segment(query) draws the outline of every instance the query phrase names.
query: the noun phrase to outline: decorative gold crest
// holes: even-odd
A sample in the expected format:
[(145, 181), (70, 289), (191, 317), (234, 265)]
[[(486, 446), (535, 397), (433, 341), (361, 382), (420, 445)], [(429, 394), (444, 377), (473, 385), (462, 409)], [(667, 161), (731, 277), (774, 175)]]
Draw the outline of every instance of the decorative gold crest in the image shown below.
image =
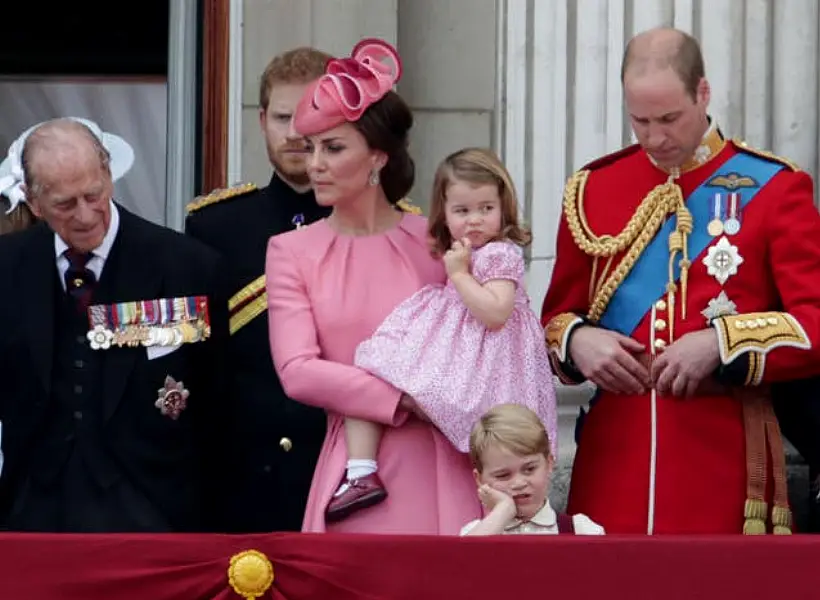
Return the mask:
[(268, 591), (274, 580), (274, 571), (270, 560), (262, 553), (256, 550), (247, 550), (234, 555), (230, 560), (230, 565), (228, 569), (228, 577), (230, 585), (235, 592), (247, 600), (253, 600), (262, 596)]
[(714, 187), (720, 187), (732, 191), (743, 188), (754, 187), (758, 187), (758, 183), (750, 176), (741, 175), (737, 173), (730, 173), (727, 175), (719, 175), (710, 180), (707, 185)]

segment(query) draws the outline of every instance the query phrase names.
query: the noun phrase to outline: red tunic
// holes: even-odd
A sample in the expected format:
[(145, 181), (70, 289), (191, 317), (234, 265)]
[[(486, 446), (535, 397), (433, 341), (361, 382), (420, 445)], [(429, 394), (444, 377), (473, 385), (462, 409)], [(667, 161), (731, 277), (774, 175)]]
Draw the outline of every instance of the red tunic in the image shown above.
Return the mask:
[[(647, 395), (630, 397), (603, 392), (585, 419), (574, 464), (567, 512), (587, 514), (611, 533), (739, 533), (743, 528), (746, 493), (746, 451), (741, 403), (730, 396), (700, 396), (688, 399)], [(815, 375), (820, 372), (820, 270), (820, 217), (813, 203), (812, 179), (806, 174), (785, 167), (766, 184), (743, 212), (741, 231), (730, 238), (745, 262), (722, 286), (702, 262), (707, 250), (691, 258), (688, 287), (687, 318), (681, 321), (679, 309), (674, 320), (674, 338), (709, 326), (701, 311), (723, 290), (736, 305), (738, 314), (778, 310), (790, 313), (801, 325), (812, 346), (809, 350), (778, 346), (766, 351), (763, 383)], [(636, 147), (592, 164), (584, 195), (584, 210), (591, 230), (597, 235), (620, 233), (649, 191), (666, 180), (668, 175), (652, 164), (646, 154)], [(573, 240), (564, 214), (558, 233), (556, 266), (542, 312), (542, 324), (563, 313), (586, 314), (589, 308), (589, 290), (593, 259), (582, 252)], [(711, 161), (682, 175), (678, 181), (685, 197), (717, 171), (720, 165), (745, 148), (728, 143)], [(650, 337), (668, 340), (668, 328), (656, 329), (650, 309), (631, 335), (650, 349)], [(654, 319), (668, 319), (665, 311), (656, 309)], [(706, 227), (707, 223), (695, 222), (693, 227)]]

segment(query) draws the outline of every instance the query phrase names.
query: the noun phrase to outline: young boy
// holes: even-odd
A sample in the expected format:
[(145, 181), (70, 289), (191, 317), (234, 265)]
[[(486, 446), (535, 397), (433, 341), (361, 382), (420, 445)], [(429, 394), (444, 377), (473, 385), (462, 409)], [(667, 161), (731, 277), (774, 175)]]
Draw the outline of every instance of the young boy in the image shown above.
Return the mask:
[(461, 535), (536, 534), (573, 533), (587, 535), (601, 535), (605, 533), (603, 528), (583, 514), (571, 516), (556, 513), (549, 503), (548, 495), (554, 460), (550, 452), (550, 443), (544, 427), (539, 418), (530, 410), (520, 405), (501, 404), (488, 411), (473, 428), (470, 439), (470, 456), (472, 461), (480, 499), (485, 508), (485, 518), (470, 522), (462, 528)]

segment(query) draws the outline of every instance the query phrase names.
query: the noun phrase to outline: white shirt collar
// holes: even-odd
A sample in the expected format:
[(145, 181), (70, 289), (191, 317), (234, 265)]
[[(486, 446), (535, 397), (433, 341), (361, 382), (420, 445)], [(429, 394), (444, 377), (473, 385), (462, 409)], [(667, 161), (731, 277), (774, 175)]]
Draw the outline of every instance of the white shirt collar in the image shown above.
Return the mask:
[[(548, 499), (546, 499), (544, 506), (528, 521), (542, 527), (554, 527), (557, 523), (557, 516)], [(515, 518), (509, 523), (505, 527), (506, 530), (514, 529), (526, 522), (518, 518)]]
[[(107, 259), (117, 235), (120, 221), (119, 213), (116, 204), (110, 199), (110, 213), (111, 215), (108, 229), (100, 245), (92, 251), (93, 257), (102, 259), (103, 263)], [(65, 241), (60, 236), (55, 233), (54, 239), (56, 259), (60, 259), (69, 247)]]

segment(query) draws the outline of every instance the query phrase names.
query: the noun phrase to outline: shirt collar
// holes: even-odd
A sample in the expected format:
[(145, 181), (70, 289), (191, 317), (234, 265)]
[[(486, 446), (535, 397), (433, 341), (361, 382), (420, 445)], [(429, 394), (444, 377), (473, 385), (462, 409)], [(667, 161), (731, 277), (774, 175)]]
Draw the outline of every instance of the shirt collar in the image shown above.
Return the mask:
[[(110, 220), (108, 229), (101, 244), (92, 251), (92, 256), (101, 258), (104, 262), (107, 259), (117, 235), (120, 221), (119, 213), (116, 204), (110, 199)], [(56, 258), (60, 258), (69, 247), (65, 241), (60, 236), (55, 233), (54, 237)]]
[[(709, 126), (704, 135), (700, 144), (696, 149), (692, 157), (683, 164), (678, 170), (678, 174), (682, 174), (693, 170), (705, 164), (711, 160), (716, 156), (724, 149), (726, 142), (718, 127), (715, 119), (709, 118)], [(648, 153), (651, 162), (659, 168), (661, 168)], [(669, 170), (662, 168), (665, 172)]]
[(526, 522), (530, 522), (542, 527), (554, 527), (557, 523), (557, 516), (548, 499), (547, 499), (542, 507), (532, 518), (527, 521), (517, 518), (513, 519), (504, 529), (509, 530), (519, 527)]

